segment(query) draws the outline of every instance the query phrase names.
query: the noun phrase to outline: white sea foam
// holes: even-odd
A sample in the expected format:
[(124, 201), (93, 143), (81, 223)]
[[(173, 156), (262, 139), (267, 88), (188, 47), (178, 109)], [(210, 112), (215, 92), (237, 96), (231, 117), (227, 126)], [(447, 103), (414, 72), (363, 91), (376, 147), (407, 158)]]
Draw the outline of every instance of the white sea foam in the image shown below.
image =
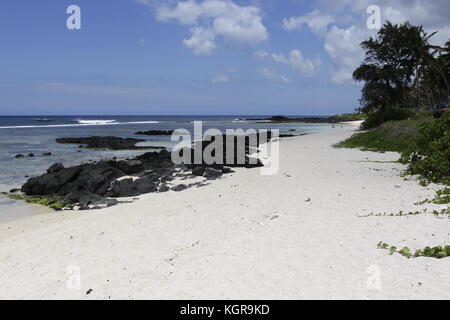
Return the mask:
[(115, 125), (138, 124), (154, 124), (161, 123), (158, 121), (146, 121), (124, 122), (118, 122), (115, 120), (74, 120), (78, 123), (68, 124), (43, 125), (32, 125), (10, 126), (6, 126), (0, 127), (0, 129), (4, 129), (27, 128), (42, 128), (63, 127), (71, 127), (90, 126), (94, 126)]
[(88, 124), (97, 125), (112, 124), (116, 122), (116, 120), (75, 120), (80, 124)]

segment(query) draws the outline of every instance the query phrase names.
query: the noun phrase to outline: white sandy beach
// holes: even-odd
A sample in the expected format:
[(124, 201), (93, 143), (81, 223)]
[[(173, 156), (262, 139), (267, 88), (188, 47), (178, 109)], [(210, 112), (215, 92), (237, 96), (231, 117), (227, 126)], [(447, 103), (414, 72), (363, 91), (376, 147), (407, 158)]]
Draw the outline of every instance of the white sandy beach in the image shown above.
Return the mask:
[[(405, 180), (400, 175), (404, 166), (389, 161), (398, 160), (398, 154), (366, 152), (349, 149), (334, 149), (333, 144), (351, 135), (356, 126), (346, 126), (327, 132), (280, 140), (280, 171), (278, 175), (262, 176), (259, 169), (241, 169), (207, 186), (183, 191), (140, 196), (140, 200), (100, 210), (52, 212), (0, 224), (0, 298), (39, 299), (343, 299), (450, 299), (450, 259), (417, 258), (410, 259), (376, 248), (379, 241), (400, 247), (420, 248), (448, 243), (450, 229), (448, 219), (437, 219), (431, 214), (401, 217), (357, 217), (369, 213), (392, 213), (414, 211), (425, 206), (415, 206), (414, 202), (433, 197), (436, 186), (423, 188), (414, 180)], [(81, 286), (79, 290), (67, 288), (69, 266), (78, 266), (81, 271)], [(375, 286), (379, 270), (380, 287)], [(430, 209), (440, 206), (428, 205)]]

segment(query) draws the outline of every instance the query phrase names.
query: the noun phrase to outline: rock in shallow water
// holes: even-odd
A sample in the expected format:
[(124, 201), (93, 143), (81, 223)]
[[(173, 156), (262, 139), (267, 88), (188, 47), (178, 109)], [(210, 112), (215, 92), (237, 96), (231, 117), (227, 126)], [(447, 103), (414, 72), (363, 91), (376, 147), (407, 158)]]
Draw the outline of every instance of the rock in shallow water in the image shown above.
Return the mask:
[(134, 133), (137, 135), (151, 135), (155, 136), (162, 135), (172, 135), (174, 131), (175, 130), (166, 130), (168, 131), (162, 130), (149, 130), (147, 131), (139, 131)]
[(155, 149), (164, 149), (164, 147), (160, 147), (152, 146), (145, 147), (135, 146), (139, 142), (143, 142), (147, 141), (143, 139), (125, 138), (109, 136), (102, 137), (100, 136), (94, 136), (92, 137), (64, 138), (57, 138), (56, 141), (57, 143), (68, 144), (82, 144), (78, 147), (84, 147), (94, 149), (124, 150), (132, 150)]

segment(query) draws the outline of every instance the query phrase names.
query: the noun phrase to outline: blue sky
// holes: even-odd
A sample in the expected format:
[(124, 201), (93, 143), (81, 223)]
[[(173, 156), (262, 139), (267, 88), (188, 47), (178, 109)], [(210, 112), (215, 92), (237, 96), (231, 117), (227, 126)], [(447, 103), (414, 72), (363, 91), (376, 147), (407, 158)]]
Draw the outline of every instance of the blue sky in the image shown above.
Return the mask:
[[(0, 2), (0, 115), (125, 114), (135, 115), (208, 114), (255, 114), (322, 115), (353, 111), (358, 105), (361, 87), (351, 81), (351, 72), (363, 57), (357, 44), (375, 32), (366, 28), (367, 6), (374, 1), (341, 0), (337, 1), (265, 0), (256, 1), (206, 0), (161, 1), (157, 0), (38, 0), (5, 0)], [(443, 8), (425, 1), (400, 1), (393, 5), (386, 1), (379, 1), (383, 18), (400, 22), (406, 19), (434, 30), (441, 30), (441, 41), (449, 35), (448, 12), (448, 1), (442, 1)], [(68, 30), (66, 26), (66, 7), (74, 4), (81, 8), (81, 30)], [(415, 17), (414, 5), (424, 7), (426, 12)]]

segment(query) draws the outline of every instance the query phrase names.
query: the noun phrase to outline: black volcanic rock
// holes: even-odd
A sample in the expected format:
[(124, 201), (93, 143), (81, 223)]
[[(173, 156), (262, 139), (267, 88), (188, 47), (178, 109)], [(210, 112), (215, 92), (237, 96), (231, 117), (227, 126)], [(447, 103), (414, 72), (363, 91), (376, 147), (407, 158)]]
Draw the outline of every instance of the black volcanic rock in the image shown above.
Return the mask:
[(139, 131), (134, 133), (137, 135), (150, 135), (154, 136), (163, 135), (172, 135), (174, 131), (175, 130), (150, 130), (146, 131)]
[[(267, 142), (268, 138), (258, 134), (255, 138), (230, 136), (228, 142), (223, 145), (223, 157), (230, 151), (229, 158), (233, 161), (237, 160), (238, 152), (244, 156), (241, 163), (218, 163), (208, 164), (202, 160), (200, 164), (191, 164), (187, 163), (175, 165), (172, 160), (172, 154), (165, 149), (158, 152), (148, 152), (130, 159), (122, 160), (104, 160), (66, 168), (60, 163), (53, 164), (44, 175), (29, 178), (27, 182), (22, 186), (21, 191), (27, 195), (40, 196), (50, 196), (63, 200), (69, 204), (78, 204), (81, 209), (106, 206), (100, 202), (110, 197), (132, 197), (151, 192), (165, 192), (170, 189), (166, 182), (173, 180), (175, 176), (189, 176), (185, 169), (193, 169), (193, 174), (210, 179), (216, 179), (226, 173), (232, 172), (231, 167), (245, 167), (249, 168), (263, 166), (259, 160), (253, 161), (249, 156), (254, 150), (252, 140), (257, 145)], [(181, 153), (203, 151), (214, 141), (214, 136), (210, 141), (204, 141), (197, 143), (191, 148), (183, 149)], [(186, 183), (171, 188), (175, 191), (181, 191), (189, 187)], [(229, 142), (235, 142), (241, 138), (240, 150)], [(90, 141), (84, 140), (71, 141), (71, 143), (80, 143)], [(97, 138), (89, 143), (98, 143)]]
[(188, 189), (188, 186), (185, 184), (179, 184), (172, 188), (173, 191), (178, 192)]
[(100, 137), (102, 136), (94, 136), (92, 137), (66, 138), (57, 138), (56, 141), (57, 143), (66, 144), (80, 144), (79, 147), (83, 147), (93, 149), (125, 150), (134, 150), (157, 149), (164, 149), (164, 147), (157, 147), (153, 146), (149, 147), (142, 147), (136, 146), (136, 143), (141, 142), (147, 141), (143, 139), (125, 138), (109, 136)]
[(64, 170), (64, 166), (60, 163), (56, 163), (54, 164), (47, 169), (47, 173), (55, 173), (62, 170), (63, 168)]
[(194, 167), (192, 170), (192, 174), (198, 176), (203, 176), (203, 174), (205, 171), (205, 167), (197, 166), (199, 167)]
[(291, 137), (295, 137), (298, 135), (290, 134), (279, 134), (279, 138), (286, 138)]
[(130, 175), (136, 174), (143, 171), (145, 168), (143, 162), (139, 160), (121, 160), (123, 161), (119, 161), (115, 162), (114, 166), (118, 169), (125, 173), (125, 174)]
[(139, 195), (134, 185), (133, 179), (131, 178), (124, 178), (126, 179), (118, 180), (114, 181), (112, 184), (111, 190), (109, 194), (112, 197), (126, 197), (135, 196)]
[[(257, 151), (253, 148), (257, 148), (261, 144), (267, 143), (271, 138), (271, 132), (269, 131), (265, 134), (253, 134), (241, 136), (233, 136), (221, 135), (213, 136), (206, 140), (196, 142), (193, 147), (184, 149), (183, 152), (189, 152), (191, 161), (196, 163), (184, 163), (188, 168), (193, 169), (197, 167), (209, 167), (220, 170), (225, 166), (232, 167), (239, 167), (252, 168), (264, 166), (259, 159), (249, 157), (251, 154)], [(206, 149), (217, 140), (222, 141), (222, 154), (219, 158), (223, 160), (218, 163), (206, 163), (205, 159), (201, 159), (200, 163), (194, 162), (195, 154), (204, 154)], [(212, 157), (216, 156), (214, 149), (211, 153)]]
[(157, 191), (157, 186), (156, 186), (152, 177), (145, 177), (138, 179), (134, 182), (134, 186), (140, 195), (141, 194), (149, 193)]
[(222, 177), (222, 170), (214, 169), (215, 168), (206, 167), (204, 171), (203, 176), (209, 180), (213, 180), (218, 179), (221, 175)]
[[(132, 196), (157, 191), (157, 185), (162, 177), (172, 175), (175, 169), (169, 152), (163, 150), (160, 152), (151, 152), (143, 154), (133, 159), (116, 161), (111, 160), (85, 164), (68, 168), (66, 168), (61, 164), (57, 163), (51, 166), (47, 171), (47, 173), (37, 177), (32, 177), (23, 185), (21, 190), (27, 195), (46, 196), (51, 196), (58, 197), (69, 203), (77, 203), (81, 205), (86, 206), (100, 199), (111, 196), (113, 197)], [(137, 175), (142, 177), (134, 181), (132, 178), (125, 178), (120, 181), (116, 179), (129, 175)]]
[(161, 183), (158, 188), (158, 192), (166, 192), (170, 190), (170, 189), (165, 183)]

